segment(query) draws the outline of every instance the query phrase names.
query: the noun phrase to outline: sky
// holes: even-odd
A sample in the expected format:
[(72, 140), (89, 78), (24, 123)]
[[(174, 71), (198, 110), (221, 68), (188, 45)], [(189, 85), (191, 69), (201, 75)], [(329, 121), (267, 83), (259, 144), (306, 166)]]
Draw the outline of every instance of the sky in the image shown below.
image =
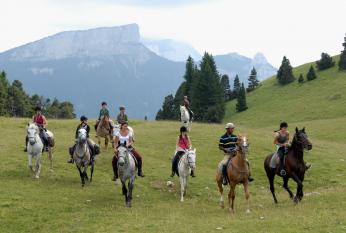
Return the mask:
[(0, 26), (1, 30), (0, 39), (0, 52), (4, 51), (61, 31), (86, 29), (98, 27), (113, 26), (135, 23), (139, 24), (141, 36), (145, 37), (162, 39), (167, 38), (187, 42), (197, 49), (201, 53), (207, 51), (214, 55), (236, 52), (243, 55), (251, 57), (261, 51), (274, 66), (279, 67), (283, 56), (287, 56), (294, 66), (318, 59), (323, 51), (333, 55), (338, 54), (342, 49), (342, 44), (346, 31), (344, 16), (346, 7), (346, 0), (317, 1), (309, 0), (182, 0), (41, 0), (0, 0)]

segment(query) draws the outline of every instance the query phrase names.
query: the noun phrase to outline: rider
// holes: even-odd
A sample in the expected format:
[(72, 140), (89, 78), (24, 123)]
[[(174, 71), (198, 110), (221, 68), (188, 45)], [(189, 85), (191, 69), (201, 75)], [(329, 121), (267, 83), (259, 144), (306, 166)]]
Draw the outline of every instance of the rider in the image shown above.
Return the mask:
[[(80, 119), (81, 123), (77, 126), (75, 134), (75, 139), (79, 138), (78, 137), (78, 131), (83, 128), (86, 130), (87, 134), (87, 141), (89, 148), (91, 152), (91, 159), (94, 159), (94, 156), (97, 154), (94, 148), (95, 146), (95, 144), (89, 137), (90, 128), (87, 122), (88, 118), (84, 115), (80, 117)], [(70, 149), (70, 155), (71, 157), (69, 161), (68, 159), (68, 163), (74, 163), (73, 156), (76, 145), (76, 142)]]
[[(236, 148), (237, 150), (236, 144), (238, 140), (238, 139), (237, 135), (233, 134), (233, 133), (235, 126), (233, 123), (227, 123), (225, 128), (227, 132), (223, 135), (222, 135), (219, 141), (219, 149), (225, 152), (224, 157), (222, 161), (221, 160), (222, 168), (223, 184), (226, 185), (228, 183), (226, 175), (227, 173), (227, 169), (228, 161), (232, 159), (236, 154)], [(254, 177), (253, 179), (250, 172), (248, 179), (251, 183), (254, 179)], [(247, 162), (250, 170), (250, 166), (248, 160)]]
[[(97, 128), (100, 121), (102, 117), (108, 117), (110, 120), (110, 116), (109, 111), (107, 108), (107, 104), (106, 102), (102, 102), (101, 104), (101, 108), (100, 110), (98, 119), (95, 125), (95, 129), (97, 132)], [(111, 131), (113, 127), (113, 126), (110, 121), (109, 123), (110, 127), (110, 133)]]
[(129, 150), (136, 159), (137, 160), (138, 170), (138, 176), (143, 177), (144, 177), (144, 175), (142, 171), (142, 159), (141, 155), (137, 152), (133, 146), (133, 136), (129, 129), (128, 128), (128, 123), (124, 121), (125, 122), (121, 122), (120, 131), (116, 133), (114, 137), (113, 138), (115, 145), (119, 145), (115, 148), (115, 152), (112, 161), (114, 176), (112, 180), (115, 181), (118, 177), (117, 163), (118, 161), (118, 153), (117, 148), (118, 148), (120, 144), (122, 144), (126, 145)]
[[(285, 177), (286, 173), (284, 166), (284, 158), (288, 151), (289, 145), (290, 147), (289, 140), (289, 134), (288, 129), (287, 131), (288, 126), (287, 122), (282, 122), (280, 125), (280, 130), (279, 130), (275, 132), (274, 141), (274, 145), (276, 145), (277, 149), (277, 153), (280, 159), (280, 175)], [(309, 164), (305, 164), (307, 170), (312, 166)]]
[(188, 96), (184, 96), (182, 105), (186, 107), (185, 108), (188, 110), (190, 117), (190, 123), (193, 119), (194, 114), (191, 110), (190, 107), (190, 103), (188, 99)]
[[(45, 127), (47, 126), (47, 121), (45, 117), (42, 113), (42, 111), (41, 107), (37, 106), (34, 110), (36, 111), (36, 113), (32, 118), (32, 122), (36, 124), (39, 127), (40, 131), (40, 137), (44, 145), (44, 150), (47, 151), (48, 151), (49, 141), (50, 140), (48, 135), (46, 131), (47, 131)], [(28, 139), (27, 137), (26, 140), (26, 144), (27, 146)], [(27, 149), (25, 146), (25, 151), (27, 151)]]
[[(173, 158), (172, 163), (172, 172), (171, 176), (172, 178), (175, 174), (175, 168), (177, 167), (179, 160), (183, 154), (184, 155), (186, 152), (186, 151), (190, 149), (192, 145), (191, 146), (191, 141), (187, 133), (188, 133), (187, 128), (183, 126), (180, 129), (180, 134), (176, 142), (176, 153)], [(193, 169), (191, 171), (191, 176), (194, 177), (195, 177), (195, 173)]]
[(120, 122), (126, 122), (128, 121), (128, 117), (125, 113), (125, 108), (124, 106), (120, 106), (119, 111), (120, 111), (118, 115), (117, 116), (117, 123), (120, 124), (122, 123)]

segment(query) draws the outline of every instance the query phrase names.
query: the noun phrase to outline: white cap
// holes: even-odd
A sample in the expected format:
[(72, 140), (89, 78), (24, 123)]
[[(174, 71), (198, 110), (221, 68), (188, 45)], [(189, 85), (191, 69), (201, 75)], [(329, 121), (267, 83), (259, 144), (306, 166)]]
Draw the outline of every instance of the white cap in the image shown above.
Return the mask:
[(225, 129), (231, 128), (235, 128), (235, 125), (232, 123), (227, 123), (225, 127)]

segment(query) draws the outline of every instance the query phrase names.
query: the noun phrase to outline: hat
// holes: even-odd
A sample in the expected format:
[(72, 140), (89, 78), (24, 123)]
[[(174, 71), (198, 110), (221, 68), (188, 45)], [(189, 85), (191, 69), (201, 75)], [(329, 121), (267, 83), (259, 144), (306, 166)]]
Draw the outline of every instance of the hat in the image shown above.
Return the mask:
[(119, 110), (125, 110), (125, 106), (121, 106), (120, 105)]
[(231, 128), (235, 128), (235, 125), (232, 123), (227, 123), (225, 127), (225, 129)]
[(87, 117), (83, 115), (83, 116), (80, 117), (80, 121), (85, 121), (89, 119)]
[(36, 111), (41, 111), (41, 107), (39, 106), (37, 106), (33, 109)]
[(107, 105), (107, 103), (106, 102), (102, 102), (101, 105), (104, 106), (102, 105)]
[(184, 126), (183, 125), (180, 129), (180, 132), (187, 132), (187, 128)]

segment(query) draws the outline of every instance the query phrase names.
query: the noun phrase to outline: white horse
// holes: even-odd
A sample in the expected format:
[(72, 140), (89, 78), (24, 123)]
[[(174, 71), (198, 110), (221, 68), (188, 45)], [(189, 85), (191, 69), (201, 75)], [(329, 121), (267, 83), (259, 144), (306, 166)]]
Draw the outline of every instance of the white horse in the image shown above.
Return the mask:
[(185, 201), (184, 200), (184, 196), (185, 196), (187, 192), (188, 178), (189, 177), (191, 173), (191, 169), (195, 169), (196, 167), (196, 149), (192, 150), (187, 150), (186, 152), (181, 158), (178, 164), (178, 170), (180, 179), (181, 189), (181, 202)]
[[(41, 139), (39, 135), (40, 131), (37, 125), (33, 123), (29, 123), (27, 127), (27, 132), (28, 142), (27, 146), (28, 160), (28, 164), (29, 168), (33, 173), (35, 178), (38, 179), (40, 174), (41, 168), (41, 159), (43, 147), (43, 144)], [(32, 163), (32, 158), (36, 156), (36, 161), (35, 168), (33, 168)]]
[(189, 132), (190, 130), (191, 123), (190, 121), (190, 117), (191, 117), (186, 107), (182, 105), (181, 104), (180, 108), (181, 124), (187, 128), (188, 130)]
[[(122, 185), (122, 192), (125, 197), (126, 207), (130, 207), (133, 205), (131, 204), (132, 198), (132, 190), (133, 192), (136, 170), (136, 166), (135, 161), (133, 157), (126, 146), (121, 144), (118, 148), (118, 164), (117, 162), (118, 170), (119, 178), (120, 178)], [(127, 190), (126, 183), (127, 180), (129, 180), (128, 184), (128, 188)]]
[[(83, 188), (85, 184), (85, 180), (88, 180), (87, 169), (90, 162), (91, 154), (88, 146), (87, 139), (87, 131), (83, 128), (82, 128), (78, 130), (78, 134), (77, 143), (74, 151), (73, 158), (75, 162), (77, 168), (80, 174), (81, 182), (82, 182), (82, 186)], [(93, 169), (92, 167), (91, 173), (91, 177), (90, 182), (92, 178)], [(83, 172), (82, 170), (83, 167)]]

